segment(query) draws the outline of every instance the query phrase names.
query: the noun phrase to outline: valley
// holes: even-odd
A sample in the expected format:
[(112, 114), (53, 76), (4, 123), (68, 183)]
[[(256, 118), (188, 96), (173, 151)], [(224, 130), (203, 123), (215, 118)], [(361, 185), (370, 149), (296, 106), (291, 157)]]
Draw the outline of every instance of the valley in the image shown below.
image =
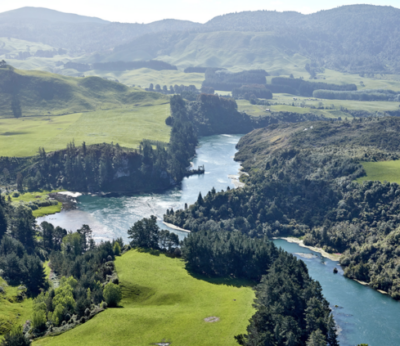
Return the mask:
[[(171, 344), (182, 345), (361, 346), (396, 345), (400, 337), (397, 326), (400, 296), (400, 139), (400, 49), (398, 37), (400, 8), (386, 6), (348, 5), (308, 14), (259, 10), (223, 14), (200, 24), (186, 20), (166, 19), (150, 23), (123, 23), (36, 7), (26, 7), (0, 13), (0, 346)], [(284, 240), (289, 238), (308, 247)]]

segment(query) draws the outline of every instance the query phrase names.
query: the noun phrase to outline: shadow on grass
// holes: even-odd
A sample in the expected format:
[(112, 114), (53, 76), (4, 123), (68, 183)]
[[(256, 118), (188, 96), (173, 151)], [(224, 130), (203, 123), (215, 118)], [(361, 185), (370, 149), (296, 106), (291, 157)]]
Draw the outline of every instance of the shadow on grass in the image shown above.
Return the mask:
[(160, 254), (164, 254), (164, 252), (160, 250), (157, 250), (149, 248), (135, 248), (136, 251), (142, 253), (146, 253), (156, 256), (160, 256)]
[(239, 288), (244, 287), (252, 287), (257, 285), (257, 282), (245, 279), (235, 278), (229, 277), (223, 278), (213, 277), (209, 277), (195, 272), (186, 266), (186, 269), (191, 276), (196, 279), (199, 280), (205, 281), (212, 284), (230, 286)]
[(5, 132), (0, 135), (5, 136), (23, 135), (28, 134), (31, 132), (25, 131), (15, 131), (13, 132)]
[[(229, 277), (222, 278), (216, 277), (210, 277), (197, 273), (192, 270), (186, 265), (185, 268), (187, 271), (193, 278), (211, 283), (211, 284), (224, 285), (240, 288), (241, 287), (252, 287), (257, 285), (257, 282), (246, 279), (244, 279)], [(171, 258), (175, 258), (179, 259), (184, 262), (184, 259), (181, 257), (177, 257), (172, 254), (165, 251), (146, 248), (135, 248), (135, 250), (141, 253), (147, 253), (151, 255), (158, 256), (162, 254), (166, 256)]]

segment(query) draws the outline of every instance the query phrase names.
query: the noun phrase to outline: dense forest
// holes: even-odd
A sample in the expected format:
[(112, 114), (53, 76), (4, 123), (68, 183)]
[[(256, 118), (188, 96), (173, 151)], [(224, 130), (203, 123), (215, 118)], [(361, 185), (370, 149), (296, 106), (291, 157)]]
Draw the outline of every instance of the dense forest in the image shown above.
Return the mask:
[(234, 231), (225, 231), (215, 232), (210, 230), (192, 233), (182, 242), (182, 254), (186, 262), (188, 269), (202, 275), (213, 277), (223, 277), (244, 278), (258, 282), (255, 287), (256, 295), (255, 306), (256, 312), (250, 320), (250, 324), (247, 329), (247, 334), (237, 335), (235, 338), (240, 345), (310, 345), (316, 334), (324, 341), (318, 345), (338, 346), (335, 324), (328, 303), (324, 298), (319, 283), (311, 279), (304, 263), (282, 250), (278, 250), (268, 239), (253, 239), (243, 233)]
[(361, 184), (353, 180), (366, 174), (360, 162), (369, 161), (396, 160), (400, 158), (398, 131), (400, 127), (400, 119), (391, 117), (380, 119), (358, 119), (350, 121), (271, 125), (265, 129), (256, 130), (242, 138), (238, 145), (239, 151), (234, 159), (241, 161), (244, 168), (249, 174), (245, 188), (218, 192), (211, 191), (186, 210), (168, 211), (164, 217), (166, 221), (195, 232), (204, 230), (215, 231), (240, 231), (254, 237), (304, 236), (304, 244), (323, 247), (327, 252), (343, 252), (340, 263), (344, 267), (346, 276), (368, 282), (372, 287), (386, 291), (395, 299), (400, 299), (400, 279), (398, 245), (400, 221), (397, 215), (400, 211), (400, 187), (397, 183), (365, 182)]
[(48, 153), (41, 147), (37, 156), (30, 158), (17, 158), (1, 157), (0, 162), (3, 169), (0, 173), (3, 180), (8, 183), (15, 182), (21, 190), (24, 185), (30, 190), (63, 188), (86, 192), (106, 191), (119, 193), (163, 189), (176, 185), (186, 175), (190, 173), (187, 169), (190, 165), (190, 160), (195, 153), (195, 148), (197, 144), (197, 136), (189, 119), (184, 101), (179, 96), (171, 97), (171, 110), (174, 114), (174, 120), (171, 131), (170, 142), (165, 143), (143, 140), (138, 150), (125, 149), (116, 144), (100, 144), (88, 146), (84, 143), (79, 148), (72, 142), (68, 144), (67, 149)]

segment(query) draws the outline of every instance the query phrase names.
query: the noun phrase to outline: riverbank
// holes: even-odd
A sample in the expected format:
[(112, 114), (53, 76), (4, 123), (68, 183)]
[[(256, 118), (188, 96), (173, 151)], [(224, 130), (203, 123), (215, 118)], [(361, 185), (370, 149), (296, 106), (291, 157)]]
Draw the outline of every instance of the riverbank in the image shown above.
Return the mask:
[(308, 246), (304, 244), (303, 240), (293, 237), (275, 237), (272, 239), (282, 239), (286, 241), (291, 243), (295, 243), (302, 247), (312, 250), (312, 251), (320, 253), (322, 256), (331, 260), (337, 262), (340, 260), (341, 255), (339, 254), (331, 254), (320, 248), (311, 246)]
[[(291, 243), (295, 243), (302, 247), (309, 249), (312, 251), (320, 253), (322, 256), (327, 258), (333, 261), (338, 262), (340, 259), (341, 255), (337, 254), (332, 254), (328, 253), (322, 249), (320, 248), (305, 245), (303, 241), (303, 240), (293, 237), (275, 237), (272, 239), (281, 239)], [(351, 279), (353, 280), (361, 285), (370, 287), (369, 283), (355, 279)], [(379, 289), (375, 289), (371, 287), (371, 288), (380, 293), (384, 295), (389, 295), (388, 292)]]

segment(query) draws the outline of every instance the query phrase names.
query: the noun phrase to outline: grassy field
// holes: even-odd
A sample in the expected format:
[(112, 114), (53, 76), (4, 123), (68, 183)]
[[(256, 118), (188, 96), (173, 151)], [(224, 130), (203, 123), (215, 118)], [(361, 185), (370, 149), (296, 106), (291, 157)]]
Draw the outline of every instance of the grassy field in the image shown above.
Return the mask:
[[(334, 117), (351, 118), (350, 114), (343, 111), (343, 108), (350, 110), (363, 110), (371, 113), (380, 112), (400, 110), (399, 104), (395, 102), (373, 101), (367, 101), (335, 100), (316, 99), (314, 98), (294, 96), (289, 94), (273, 94), (273, 99), (269, 100), (271, 106), (252, 105), (248, 100), (238, 100), (237, 102), (239, 111), (243, 111), (251, 115), (257, 116), (267, 115), (271, 113), (264, 110), (267, 108), (274, 112), (294, 112), (303, 114), (308, 113), (312, 113), (318, 115), (322, 115), (326, 117)], [(329, 109), (322, 109), (310, 108), (313, 107), (319, 107), (321, 102), (323, 107)]]
[[(192, 276), (185, 270), (183, 261), (179, 259), (171, 259), (162, 254), (158, 256), (132, 250), (116, 260), (116, 266), (119, 276), (123, 294), (123, 299), (120, 308), (108, 309), (83, 325), (59, 336), (39, 340), (34, 342), (34, 346), (95, 345), (148, 345), (167, 340), (176, 346), (194, 345), (199, 346), (213, 345), (222, 346), (237, 345), (233, 336), (245, 332), (249, 319), (254, 312), (252, 305), (254, 297), (254, 292), (244, 281), (206, 280)], [(213, 323), (208, 323), (203, 320), (211, 316), (219, 317), (220, 321)]]
[[(54, 190), (52, 191), (47, 191), (29, 192), (21, 194), (17, 197), (13, 197), (10, 193), (11, 200), (13, 205), (16, 206), (21, 203), (25, 204), (29, 204), (30, 202), (39, 201), (46, 201), (50, 192), (56, 192), (61, 190)], [(58, 201), (57, 205), (54, 205), (45, 207), (41, 207), (37, 209), (32, 211), (33, 216), (37, 218), (37, 217), (41, 217), (45, 215), (53, 214), (61, 211), (62, 207), (62, 203)]]
[(198, 88), (201, 88), (201, 85), (204, 79), (204, 74), (200, 73), (185, 73), (181, 70), (166, 70), (158, 71), (146, 68), (141, 69), (125, 71), (109, 71), (111, 72), (93, 70), (84, 73), (87, 76), (91, 75), (117, 79), (121, 83), (131, 86), (133, 85), (142, 87), (143, 88), (148, 88), (151, 82), (154, 86), (158, 83), (161, 87), (165, 85), (169, 88), (170, 85), (194, 85)]
[(108, 110), (117, 108), (132, 107), (136, 105), (150, 104), (168, 102), (168, 97), (159, 93), (151, 92), (146, 92), (142, 89), (138, 88), (128, 88), (126, 85), (98, 77), (77, 78), (64, 76), (57, 74), (40, 71), (36, 71), (18, 70), (10, 68), (0, 68), (0, 117), (5, 118), (14, 117), (11, 106), (12, 95), (6, 91), (9, 85), (9, 81), (14, 79), (18, 81), (18, 98), (23, 116), (54, 115), (60, 115), (92, 111)]
[(73, 140), (78, 146), (84, 141), (89, 144), (118, 142), (121, 146), (133, 148), (137, 146), (143, 138), (168, 142), (170, 129), (165, 123), (165, 119), (170, 115), (169, 103), (159, 101), (151, 103), (143, 103), (127, 108), (72, 114), (60, 116), (44, 116), (0, 119), (0, 156), (15, 156), (19, 157), (36, 155), (39, 147), (44, 147), (46, 151), (51, 151), (66, 148), (67, 143)]
[(0, 294), (0, 340), (2, 339), (4, 334), (10, 330), (14, 325), (19, 324), (23, 325), (27, 319), (31, 318), (33, 301), (31, 298), (20, 301), (16, 298), (17, 294), (17, 287), (8, 286), (5, 280), (0, 277), (0, 286), (4, 288), (5, 293)]
[(395, 161), (370, 162), (363, 162), (362, 164), (365, 170), (366, 170), (367, 176), (357, 179), (358, 182), (361, 182), (370, 180), (375, 181), (379, 181), (384, 182), (382, 181), (395, 182), (400, 184), (400, 161), (399, 160)]

